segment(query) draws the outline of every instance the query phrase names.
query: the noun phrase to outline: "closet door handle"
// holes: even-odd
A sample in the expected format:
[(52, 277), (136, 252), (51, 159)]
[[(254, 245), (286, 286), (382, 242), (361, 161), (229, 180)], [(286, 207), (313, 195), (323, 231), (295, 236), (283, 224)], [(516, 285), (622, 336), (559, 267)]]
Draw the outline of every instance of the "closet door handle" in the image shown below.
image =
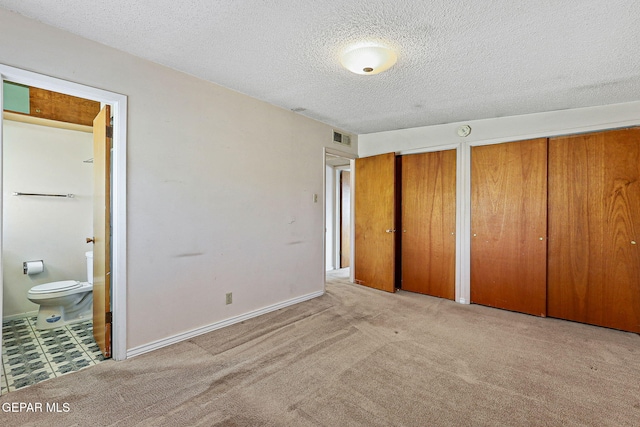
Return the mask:
[(395, 229), (388, 229), (387, 228), (386, 233), (392, 233), (396, 231)]

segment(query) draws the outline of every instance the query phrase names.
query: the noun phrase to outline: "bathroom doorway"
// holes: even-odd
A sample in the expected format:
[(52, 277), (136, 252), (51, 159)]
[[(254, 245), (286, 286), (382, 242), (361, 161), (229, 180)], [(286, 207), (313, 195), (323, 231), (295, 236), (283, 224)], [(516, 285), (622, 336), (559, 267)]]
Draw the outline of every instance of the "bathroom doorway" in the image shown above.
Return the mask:
[[(110, 164), (112, 181), (108, 199), (111, 204), (111, 233), (112, 237), (111, 248), (111, 288), (108, 294), (109, 310), (112, 323), (112, 330), (109, 334), (112, 338), (112, 357), (116, 360), (126, 359), (126, 301), (125, 297), (126, 287), (126, 211), (125, 207), (126, 157), (126, 96), (88, 87), (69, 82), (40, 75), (6, 66), (0, 64), (0, 73), (2, 80), (11, 82), (28, 87), (40, 88), (50, 91), (96, 101), (100, 104), (110, 106), (112, 110), (113, 132), (112, 160)], [(5, 288), (4, 280), (0, 280), (0, 317), (4, 318), (2, 304)], [(16, 189), (6, 187), (2, 181), (3, 194), (4, 198)], [(84, 237), (93, 238), (95, 233), (90, 232)], [(4, 157), (2, 163), (12, 160)], [(4, 132), (0, 132), (0, 143)], [(49, 267), (55, 270), (55, 263)], [(0, 104), (5, 98), (0, 97)]]
[(352, 163), (356, 156), (352, 154), (330, 149), (325, 149), (325, 239), (325, 280), (328, 275), (332, 276), (338, 275), (351, 278), (351, 261), (353, 257), (352, 243), (353, 239), (353, 187), (352, 182), (353, 178), (351, 173)]

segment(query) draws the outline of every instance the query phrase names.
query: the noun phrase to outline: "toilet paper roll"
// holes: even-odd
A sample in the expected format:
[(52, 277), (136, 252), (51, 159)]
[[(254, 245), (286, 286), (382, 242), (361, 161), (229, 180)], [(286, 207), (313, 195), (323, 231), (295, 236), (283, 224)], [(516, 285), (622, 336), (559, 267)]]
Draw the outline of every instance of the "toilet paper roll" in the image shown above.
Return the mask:
[(31, 261), (23, 262), (23, 268), (24, 274), (31, 275), (37, 274), (43, 272), (44, 268), (44, 264), (43, 260), (34, 260), (36, 261)]

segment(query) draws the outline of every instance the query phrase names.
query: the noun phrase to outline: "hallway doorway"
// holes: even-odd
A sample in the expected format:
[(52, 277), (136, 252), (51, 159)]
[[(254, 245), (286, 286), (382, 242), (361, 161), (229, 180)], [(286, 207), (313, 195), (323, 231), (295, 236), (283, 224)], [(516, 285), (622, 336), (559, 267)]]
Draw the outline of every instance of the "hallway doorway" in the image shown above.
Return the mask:
[(350, 270), (352, 257), (353, 223), (352, 218), (353, 214), (352, 203), (353, 187), (352, 183), (353, 179), (351, 172), (352, 165), (355, 155), (332, 150), (325, 148), (325, 268), (326, 274), (340, 270), (344, 274), (350, 275)]

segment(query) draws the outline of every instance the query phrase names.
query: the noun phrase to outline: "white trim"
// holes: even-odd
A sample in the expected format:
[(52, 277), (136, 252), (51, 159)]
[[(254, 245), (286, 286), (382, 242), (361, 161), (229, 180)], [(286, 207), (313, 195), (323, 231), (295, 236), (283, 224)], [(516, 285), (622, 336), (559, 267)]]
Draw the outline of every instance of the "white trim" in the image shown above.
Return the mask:
[(127, 350), (127, 358), (133, 357), (165, 347), (177, 343), (226, 327), (290, 306), (324, 295), (325, 291), (319, 291), (305, 295), (285, 301), (231, 318), (175, 335)]
[(467, 144), (461, 143), (458, 152), (458, 159), (457, 193), (456, 197), (457, 203), (457, 210), (458, 228), (456, 232), (458, 236), (456, 250), (456, 301), (463, 304), (470, 304), (471, 250), (471, 167), (470, 169), (471, 147)]
[(396, 152), (396, 156), (401, 156), (405, 155), (418, 154), (432, 152), (444, 151), (448, 150), (457, 149), (462, 145), (459, 143), (451, 143), (449, 144), (437, 145), (417, 148), (413, 149), (405, 150)]
[(323, 256), (322, 261), (322, 266), (323, 270), (322, 277), (322, 288), (324, 293), (326, 290), (326, 266), (327, 262), (326, 257), (326, 247), (327, 243), (326, 238), (326, 228), (327, 224), (326, 209), (327, 200), (326, 202), (327, 186), (327, 165), (326, 158), (327, 150), (326, 146), (323, 150), (323, 157), (322, 180), (323, 184), (322, 205), (322, 252)]
[[(112, 357), (116, 360), (124, 360), (126, 356), (126, 322), (127, 318), (126, 303), (127, 276), (126, 255), (126, 192), (127, 96), (67, 81), (0, 64), (0, 79), (53, 91), (92, 100), (111, 105), (114, 124), (113, 147), (112, 158), (113, 162), (112, 203), (112, 289), (112, 311), (113, 315), (112, 336)], [(0, 148), (2, 143), (1, 126), (0, 124)], [(0, 279), (0, 294), (2, 294), (3, 287)], [(3, 100), (0, 96), (0, 108)]]
[(326, 159), (326, 155), (328, 154), (349, 159), (356, 159), (358, 156), (354, 153), (345, 152), (331, 148), (327, 147), (324, 147), (324, 151), (325, 161)]

